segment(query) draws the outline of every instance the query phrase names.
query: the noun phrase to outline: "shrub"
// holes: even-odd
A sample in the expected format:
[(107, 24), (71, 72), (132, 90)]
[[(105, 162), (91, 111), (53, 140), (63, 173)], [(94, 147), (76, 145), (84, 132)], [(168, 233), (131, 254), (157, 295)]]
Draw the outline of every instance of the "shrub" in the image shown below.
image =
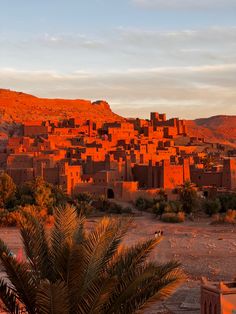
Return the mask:
[(212, 224), (236, 224), (236, 210), (228, 210), (226, 214), (220, 214), (222, 215), (218, 214), (214, 215), (213, 218)]
[(161, 218), (161, 219), (163, 222), (174, 223), (180, 223), (185, 221), (185, 213), (183, 212), (178, 212), (180, 213), (175, 214), (177, 213), (164, 213)]
[(163, 201), (155, 202), (152, 208), (153, 209), (153, 213), (157, 216), (160, 216), (160, 218), (167, 209), (168, 204), (167, 202), (162, 200)]
[(144, 211), (148, 208), (152, 206), (152, 201), (149, 200), (145, 198), (141, 197), (140, 197), (136, 199), (135, 204), (136, 208), (140, 211)]
[(93, 205), (96, 209), (103, 212), (107, 212), (109, 209), (111, 205), (111, 202), (104, 196), (106, 195), (101, 195), (99, 196), (94, 200)]
[(108, 213), (115, 214), (121, 214), (123, 210), (123, 207), (121, 205), (114, 203), (112, 203), (111, 201), (110, 206), (108, 210)]
[(122, 210), (122, 213), (129, 214), (133, 213), (132, 212), (132, 208), (128, 206), (126, 208), (125, 206)]
[(211, 200), (209, 199), (204, 201), (203, 206), (205, 213), (210, 216), (214, 215), (220, 212), (221, 208), (221, 204), (219, 200), (220, 199)]
[(54, 223), (54, 219), (53, 215), (49, 215), (47, 209), (34, 206), (27, 206), (23, 207), (20, 207), (17, 209), (11, 212), (6, 210), (1, 212), (0, 213), (0, 226), (3, 227), (12, 227), (19, 226), (20, 220), (22, 216), (22, 211), (26, 212), (35, 217), (47, 225), (51, 225)]
[(232, 209), (236, 210), (236, 194), (222, 194), (218, 196), (221, 206), (221, 212), (227, 212), (227, 210)]
[(184, 211), (183, 210), (183, 206), (181, 202), (179, 201), (169, 201), (168, 204), (168, 211), (176, 213)]
[(7, 211), (4, 211), (0, 212), (0, 226), (3, 227), (14, 227), (18, 225), (20, 219), (20, 215), (19, 211), (16, 211), (10, 212), (6, 210)]

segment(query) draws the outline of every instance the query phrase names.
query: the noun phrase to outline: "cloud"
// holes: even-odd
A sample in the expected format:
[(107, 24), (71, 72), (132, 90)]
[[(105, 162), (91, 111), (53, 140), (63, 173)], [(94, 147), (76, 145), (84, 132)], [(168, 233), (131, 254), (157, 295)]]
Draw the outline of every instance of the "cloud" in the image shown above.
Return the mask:
[(153, 9), (153, 8), (158, 9), (170, 10), (183, 9), (189, 10), (190, 9), (201, 9), (199, 10), (206, 9), (226, 9), (235, 8), (236, 4), (235, 0), (197, 0), (199, 1), (193, 0), (132, 0), (133, 4), (144, 8)]
[(236, 27), (211, 27), (200, 29), (168, 30), (129, 28), (120, 27), (109, 31), (105, 34), (88, 35), (84, 34), (46, 34), (22, 40), (17, 42), (10, 38), (0, 39), (0, 87), (15, 89), (46, 97), (82, 98), (89, 99), (107, 99), (112, 105), (114, 110), (125, 115), (136, 115), (138, 111), (142, 116), (146, 116), (150, 108), (168, 112), (183, 117), (198, 117), (223, 113), (236, 114), (236, 54)]
[(235, 89), (236, 81), (236, 63), (229, 66), (222, 65), (214, 66), (208, 65), (197, 67), (165, 67), (144, 69), (132, 69), (125, 71), (108, 71), (103, 73), (95, 72), (78, 71), (66, 74), (50, 71), (20, 71), (12, 69), (0, 69), (1, 83), (1, 87), (23, 91), (45, 97), (79, 98), (88, 99), (107, 99), (111, 105), (113, 110), (125, 116), (147, 116), (150, 110), (158, 110), (166, 112), (170, 115), (178, 115), (184, 118), (220, 114), (236, 114), (236, 93)]
[(180, 66), (222, 63), (229, 64), (236, 62), (236, 27), (210, 27), (202, 29), (189, 29), (168, 31), (155, 29), (146, 30), (138, 28), (130, 28), (120, 27), (103, 34), (97, 34), (96, 36), (81, 34), (46, 34), (38, 36), (34, 38), (29, 38), (19, 41), (9, 38), (0, 40), (0, 67), (8, 65), (18, 67), (20, 62), (21, 68), (28, 68), (38, 66), (38, 70), (43, 67), (61, 70), (63, 69), (72, 71), (77, 68), (82, 68), (93, 69), (99, 69), (101, 71), (116, 67), (125, 70), (129, 67), (145, 67), (165, 65), (166, 66)]

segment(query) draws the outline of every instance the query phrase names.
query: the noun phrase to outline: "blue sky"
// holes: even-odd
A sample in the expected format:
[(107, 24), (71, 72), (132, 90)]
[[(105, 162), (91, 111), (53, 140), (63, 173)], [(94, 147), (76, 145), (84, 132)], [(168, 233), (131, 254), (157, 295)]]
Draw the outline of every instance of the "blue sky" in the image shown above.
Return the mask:
[(83, 98), (90, 99), (106, 99), (114, 111), (125, 116), (136, 116), (147, 117), (150, 111), (166, 112), (170, 116), (179, 116), (184, 118), (201, 117), (219, 114), (236, 114), (236, 0), (106, 0), (0, 0), (0, 87), (23, 91), (45, 97)]

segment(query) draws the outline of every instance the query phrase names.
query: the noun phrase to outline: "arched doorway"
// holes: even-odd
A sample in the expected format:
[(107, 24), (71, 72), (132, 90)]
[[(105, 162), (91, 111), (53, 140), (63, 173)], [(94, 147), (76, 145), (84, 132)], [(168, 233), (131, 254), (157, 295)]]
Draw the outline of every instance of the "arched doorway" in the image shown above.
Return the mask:
[(113, 189), (109, 188), (108, 190), (107, 188), (107, 198), (110, 199), (114, 199), (114, 193)]

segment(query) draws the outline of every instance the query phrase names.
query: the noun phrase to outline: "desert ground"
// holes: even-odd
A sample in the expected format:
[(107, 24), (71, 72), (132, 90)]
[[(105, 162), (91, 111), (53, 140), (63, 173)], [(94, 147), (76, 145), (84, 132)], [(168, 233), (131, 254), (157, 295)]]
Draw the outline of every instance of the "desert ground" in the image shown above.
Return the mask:
[[(163, 230), (164, 234), (163, 238), (159, 245), (154, 251), (150, 257), (161, 263), (163, 263), (171, 259), (179, 260), (182, 264), (182, 266), (188, 276), (187, 282), (170, 298), (166, 301), (159, 304), (154, 304), (144, 312), (147, 313), (196, 313), (200, 313), (199, 308), (200, 288), (200, 280), (202, 276), (214, 281), (223, 280), (230, 280), (236, 277), (236, 227), (232, 226), (218, 225), (210, 225), (209, 219), (204, 219), (197, 221), (187, 221), (181, 224), (172, 224), (162, 223), (150, 214), (145, 213), (142, 215), (135, 217), (131, 228), (124, 241), (127, 246), (131, 245), (138, 241), (146, 239), (154, 236), (155, 231)], [(18, 228), (0, 228), (0, 236), (16, 254), (22, 246)], [(88, 222), (88, 227), (92, 227), (99, 218), (91, 218)]]

